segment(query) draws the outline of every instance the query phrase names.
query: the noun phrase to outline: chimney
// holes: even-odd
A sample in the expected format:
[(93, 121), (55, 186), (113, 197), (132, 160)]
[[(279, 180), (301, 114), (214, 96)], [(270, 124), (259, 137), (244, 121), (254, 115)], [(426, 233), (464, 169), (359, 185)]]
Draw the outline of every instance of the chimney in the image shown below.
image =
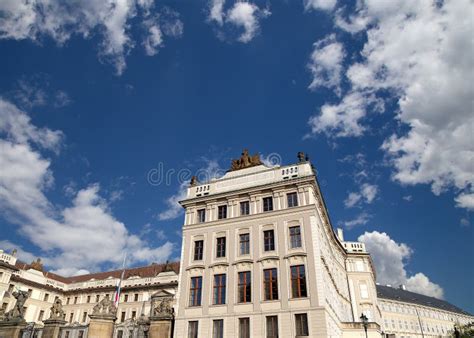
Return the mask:
[(342, 228), (337, 228), (337, 236), (342, 243), (344, 241), (343, 230)]

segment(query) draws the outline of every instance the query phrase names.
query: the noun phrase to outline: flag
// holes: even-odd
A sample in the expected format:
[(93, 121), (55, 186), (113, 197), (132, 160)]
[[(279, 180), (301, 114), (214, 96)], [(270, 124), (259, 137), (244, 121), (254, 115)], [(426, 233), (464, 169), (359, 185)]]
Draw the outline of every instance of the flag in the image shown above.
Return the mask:
[(113, 303), (114, 303), (115, 307), (118, 307), (120, 298), (121, 286), (122, 281), (124, 277), (125, 269), (125, 265), (126, 253), (124, 256), (122, 271), (120, 278), (117, 282), (115, 291)]

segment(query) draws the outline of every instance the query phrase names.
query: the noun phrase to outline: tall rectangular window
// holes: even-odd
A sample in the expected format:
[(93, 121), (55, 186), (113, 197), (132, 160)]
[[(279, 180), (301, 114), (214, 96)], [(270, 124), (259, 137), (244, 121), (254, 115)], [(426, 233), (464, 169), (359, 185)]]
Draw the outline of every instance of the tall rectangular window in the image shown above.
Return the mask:
[(189, 321), (188, 324), (188, 338), (198, 338), (198, 321)]
[(250, 338), (250, 319), (247, 317), (243, 318), (239, 318), (239, 338)]
[(295, 192), (293, 193), (289, 193), (287, 194), (287, 198), (288, 208), (294, 207), (298, 206), (298, 202), (297, 193)]
[(264, 251), (271, 251), (275, 250), (275, 245), (274, 230), (267, 230), (265, 231), (264, 232)]
[(263, 211), (265, 212), (274, 210), (273, 209), (273, 197), (266, 197), (264, 198), (263, 199)]
[(291, 277), (292, 293), (292, 297), (295, 298), (307, 297), (306, 279), (305, 274), (305, 269), (304, 265), (298, 265), (296, 266), (291, 266)]
[(128, 294), (125, 294), (124, 297), (124, 302), (128, 302)]
[(194, 259), (195, 261), (199, 261), (203, 259), (203, 245), (204, 241), (202, 240), (198, 240), (194, 242)]
[(264, 292), (265, 300), (277, 300), (278, 298), (278, 281), (277, 270), (276, 268), (273, 268), (269, 269), (265, 269), (264, 272)]
[(296, 314), (295, 316), (296, 336), (309, 336), (308, 323), (307, 314)]
[(199, 209), (198, 211), (197, 209), (198, 222), (200, 223), (204, 223), (206, 218), (206, 210), (204, 209)]
[(222, 206), (218, 206), (218, 219), (223, 219), (227, 218), (227, 205), (220, 205)]
[(87, 297), (87, 303), (90, 303), (91, 297), (89, 294)]
[(240, 202), (240, 214), (243, 215), (249, 215), (250, 213), (250, 206), (249, 201), (243, 201), (245, 202)]
[(216, 257), (218, 258), (225, 257), (226, 255), (226, 237), (218, 237), (216, 243)]
[(49, 294), (47, 293), (46, 292), (44, 296), (44, 300), (46, 303), (49, 299)]
[(251, 302), (251, 274), (250, 270), (245, 272), (239, 272), (238, 275), (238, 286), (239, 302), (242, 303), (246, 303)]
[(246, 234), (241, 234), (239, 235), (239, 239), (240, 255), (246, 255), (250, 253), (250, 237), (249, 233), (244, 233)]
[(135, 294), (134, 295), (134, 300), (136, 303), (139, 299), (139, 294), (137, 293)]
[(122, 313), (121, 311), (121, 315), (120, 322), (122, 322), (122, 324), (125, 320), (126, 313), (124, 310)]
[(224, 304), (225, 304), (226, 284), (226, 275), (224, 274), (218, 274), (214, 276), (213, 298), (213, 304), (217, 305)]
[(221, 319), (217, 320), (213, 320), (213, 338), (224, 338), (224, 321)]
[(74, 304), (77, 304), (78, 300), (78, 297), (74, 297)]
[(44, 310), (41, 310), (38, 317), (38, 321), (42, 321), (44, 316)]
[(361, 298), (366, 299), (368, 298), (368, 289), (367, 284), (363, 283), (361, 283), (360, 286), (360, 294)]
[(82, 322), (85, 323), (87, 319), (87, 312), (83, 312)]
[(266, 337), (269, 338), (277, 338), (279, 337), (278, 332), (278, 317), (276, 316), (267, 316), (266, 319)]
[(202, 285), (202, 277), (192, 277), (191, 279), (190, 294), (190, 298), (189, 305), (192, 306), (201, 306)]
[(299, 248), (302, 246), (301, 237), (301, 230), (300, 226), (294, 226), (289, 228), (290, 238), (290, 247), (293, 248)]

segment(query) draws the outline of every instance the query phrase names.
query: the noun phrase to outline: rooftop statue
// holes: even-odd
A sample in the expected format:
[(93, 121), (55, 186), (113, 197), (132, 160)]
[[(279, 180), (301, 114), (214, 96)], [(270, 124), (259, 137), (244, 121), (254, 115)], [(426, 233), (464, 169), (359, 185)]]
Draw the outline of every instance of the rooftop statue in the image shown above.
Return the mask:
[(247, 149), (244, 149), (241, 155), (240, 159), (233, 159), (231, 165), (230, 171), (233, 171), (238, 170), (263, 164), (260, 159), (259, 153), (252, 156), (250, 156)]
[(43, 271), (43, 266), (42, 262), (40, 258), (37, 258), (37, 260), (32, 262), (30, 265), (30, 268), (35, 270), (42, 271)]

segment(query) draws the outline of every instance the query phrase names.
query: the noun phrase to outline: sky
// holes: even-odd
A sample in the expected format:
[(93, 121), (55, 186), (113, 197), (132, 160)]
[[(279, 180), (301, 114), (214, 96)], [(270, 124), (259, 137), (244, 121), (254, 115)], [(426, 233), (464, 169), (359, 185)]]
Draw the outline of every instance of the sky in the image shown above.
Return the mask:
[(48, 269), (66, 276), (120, 267), (125, 251), (128, 265), (134, 266), (179, 259), (183, 213), (178, 204), (192, 174), (203, 180), (222, 175), (244, 148), (259, 154), (268, 166), (296, 163), (298, 150), (307, 153), (315, 168), (334, 228), (344, 228), (346, 240), (363, 241), (372, 254), (379, 284), (405, 285), (412, 291), (442, 298), (474, 313), (473, 231), (474, 187), (474, 144), (473, 83), (474, 55), (472, 1), (343, 1), (339, 0), (245, 1), (215, 0), (210, 1), (108, 0), (104, 1), (8, 0), (0, 2), (0, 249), (9, 251), (17, 247), (19, 259), (29, 262), (40, 256)]

